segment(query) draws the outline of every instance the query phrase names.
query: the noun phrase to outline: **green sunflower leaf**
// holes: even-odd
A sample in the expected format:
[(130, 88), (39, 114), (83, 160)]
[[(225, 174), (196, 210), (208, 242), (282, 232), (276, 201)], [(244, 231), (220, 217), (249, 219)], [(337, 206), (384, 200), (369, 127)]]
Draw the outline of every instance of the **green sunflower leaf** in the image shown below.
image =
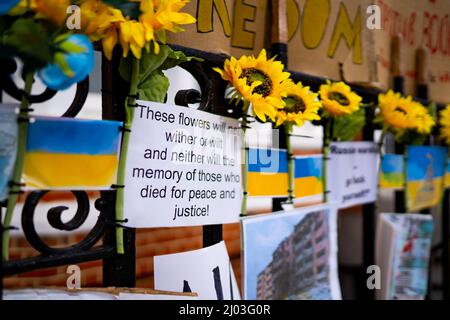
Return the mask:
[[(183, 52), (177, 51), (173, 51), (168, 45), (161, 45), (159, 54), (155, 54), (153, 48), (148, 51), (144, 51), (139, 62), (140, 64), (138, 80), (139, 97), (145, 100), (159, 102), (163, 102), (169, 87), (169, 79), (164, 75), (163, 70), (169, 69), (174, 67), (181, 63), (189, 61), (195, 58), (187, 57)], [(127, 58), (123, 58), (120, 63), (119, 70), (120, 75), (127, 81), (130, 81), (131, 75), (131, 71), (132, 59), (135, 59), (131, 54)]]
[[(160, 54), (155, 54), (152, 47), (148, 52), (143, 50), (142, 55), (140, 62), (140, 67), (139, 82), (145, 82), (147, 77), (152, 74), (155, 70), (160, 69), (163, 64), (167, 58), (171, 49), (167, 46), (160, 46)], [(130, 82), (131, 74), (131, 70), (132, 60), (136, 58), (130, 54), (125, 58), (121, 59), (119, 68), (119, 72), (123, 79)]]
[(40, 23), (29, 19), (21, 18), (13, 22), (11, 26), (3, 31), (0, 44), (1, 50), (5, 50), (10, 54), (18, 57), (26, 63), (29, 67), (38, 68), (44, 67), (48, 63), (52, 62), (53, 56), (50, 47), (51, 42), (44, 26)]
[(336, 140), (343, 141), (350, 141), (354, 139), (358, 133), (360, 133), (364, 125), (365, 121), (365, 112), (362, 108), (355, 112), (350, 115), (338, 117), (334, 117), (333, 132), (333, 136)]
[(169, 82), (168, 78), (164, 75), (162, 71), (159, 70), (152, 73), (144, 82), (139, 84), (139, 95), (140, 99), (147, 100), (147, 101), (164, 102), (166, 94), (168, 90), (169, 86)]
[(114, 7), (122, 11), (123, 15), (131, 18), (135, 20), (138, 20), (141, 12), (140, 9), (140, 3), (138, 2), (131, 2), (128, 0), (103, 0), (104, 3)]

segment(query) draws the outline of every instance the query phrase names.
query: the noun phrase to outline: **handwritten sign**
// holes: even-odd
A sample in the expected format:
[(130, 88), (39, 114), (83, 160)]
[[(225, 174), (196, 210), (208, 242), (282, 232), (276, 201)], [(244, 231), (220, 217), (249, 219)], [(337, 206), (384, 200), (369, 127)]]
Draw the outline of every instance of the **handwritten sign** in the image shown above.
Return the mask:
[[(415, 59), (416, 49), (422, 46), (428, 50), (428, 72), (426, 76), (429, 87), (430, 98), (439, 101), (450, 101), (450, 69), (449, 59), (450, 55), (449, 26), (450, 7), (447, 0), (420, 1), (400, 0), (342, 0), (338, 1), (324, 0), (286, 0), (286, 14), (278, 25), (283, 26), (286, 33), (281, 41), (287, 42), (290, 54), (288, 69), (340, 80), (340, 62), (347, 81), (370, 82), (384, 89), (389, 88), (391, 77), (391, 50), (390, 45), (392, 37), (400, 34), (402, 38), (402, 63), (406, 94), (413, 94), (416, 74)], [(269, 0), (191, 0), (184, 9), (197, 19), (197, 23), (186, 26), (186, 33), (169, 35), (169, 42), (209, 52), (231, 55), (238, 57), (244, 54), (257, 54), (263, 47), (267, 47), (267, 40), (275, 23), (270, 21), (272, 7)]]
[(376, 201), (377, 193), (377, 158), (378, 150), (376, 144), (372, 142), (335, 142), (330, 145), (329, 158), (327, 165), (327, 185), (329, 192), (329, 201), (337, 203), (340, 208), (344, 208), (352, 206)]
[(241, 130), (237, 120), (183, 107), (143, 101), (139, 101), (132, 126), (127, 158), (124, 198), (125, 215), (128, 219), (128, 225), (135, 227), (162, 227), (216, 224), (237, 222), (240, 212), (242, 194), (241, 167)]

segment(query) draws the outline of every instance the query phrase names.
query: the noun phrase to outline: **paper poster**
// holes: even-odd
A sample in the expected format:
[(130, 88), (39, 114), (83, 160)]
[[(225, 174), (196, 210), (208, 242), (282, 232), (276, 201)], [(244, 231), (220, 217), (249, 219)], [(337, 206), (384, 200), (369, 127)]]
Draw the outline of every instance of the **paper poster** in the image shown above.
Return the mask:
[(8, 195), (8, 184), (11, 178), (16, 157), (17, 149), (18, 126), (16, 110), (19, 108), (19, 105), (9, 104), (0, 104), (0, 202), (6, 199)]
[(444, 180), (444, 186), (445, 188), (449, 188), (450, 186), (450, 162), (448, 159), (446, 163), (446, 164)]
[(286, 150), (278, 149), (266, 149), (250, 148), (248, 151), (248, 192), (249, 196), (280, 197), (286, 197), (288, 193), (288, 177), (287, 154)]
[(328, 201), (337, 203), (340, 209), (352, 206), (376, 201), (377, 195), (377, 184), (378, 180), (377, 173), (377, 167), (378, 149), (376, 144), (372, 142), (334, 142), (330, 144), (329, 153), (329, 159), (327, 162), (327, 188), (329, 192), (329, 196)]
[(295, 189), (295, 197), (301, 201), (299, 202), (318, 201), (322, 202), (324, 193), (323, 182), (323, 155), (317, 155), (315, 156), (299, 156), (295, 158), (294, 163), (295, 173), (294, 177)]
[(142, 289), (132, 288), (128, 289), (124, 288), (91, 288), (76, 290), (45, 288), (31, 288), (29, 289), (8, 289), (4, 290), (2, 298), (5, 300), (193, 300), (197, 299), (197, 295), (193, 293), (166, 292), (162, 292), (146, 289)]
[(439, 204), (443, 192), (444, 174), (446, 165), (447, 151), (446, 147), (426, 146), (408, 146), (407, 152), (406, 171), (407, 182), (406, 184), (407, 211), (415, 211), (434, 206)]
[(36, 117), (29, 124), (27, 143), (24, 164), (24, 171), (23, 178), (27, 189), (41, 189), (46, 190), (53, 189), (84, 190), (88, 189), (97, 190), (110, 189), (112, 184), (116, 184), (118, 163), (118, 155), (121, 141), (120, 122), (114, 121), (86, 120), (67, 118)]
[(166, 227), (232, 223), (237, 222), (241, 211), (242, 188), (241, 143), (241, 129), (237, 120), (185, 107), (143, 101), (139, 100), (131, 130), (127, 157), (124, 192), (124, 201), (125, 215), (128, 220), (128, 226), (137, 227)]
[(154, 257), (154, 284), (156, 290), (164, 290), (180, 292), (196, 292), (200, 300), (241, 300), (240, 295), (224, 241), (222, 241), (217, 244), (197, 250), (173, 254), (157, 256)]
[(288, 212), (281, 212), (242, 219), (243, 255), (244, 267), (243, 278), (245, 299), (272, 300), (322, 300), (341, 299), (340, 289), (337, 268), (337, 211), (329, 206), (323, 206), (308, 207)]
[(381, 290), (377, 290), (376, 294), (378, 299), (402, 299), (413, 300), (424, 299), (428, 288), (428, 268), (432, 243), (433, 229), (433, 221), (431, 215), (412, 214), (390, 214), (384, 213), (379, 216), (377, 232), (376, 253), (376, 263), (380, 266), (381, 272)]
[(403, 155), (399, 154), (385, 154), (381, 156), (380, 173), (380, 188), (391, 189), (399, 189), (404, 188), (404, 159)]

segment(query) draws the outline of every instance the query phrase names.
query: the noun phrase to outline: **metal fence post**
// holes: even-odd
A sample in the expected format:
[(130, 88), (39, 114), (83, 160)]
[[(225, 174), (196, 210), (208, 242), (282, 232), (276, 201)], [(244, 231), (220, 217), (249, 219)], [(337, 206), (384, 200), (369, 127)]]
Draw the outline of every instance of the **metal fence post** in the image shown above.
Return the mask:
[[(362, 205), (363, 223), (363, 267), (361, 281), (362, 288), (361, 292), (365, 292), (365, 300), (372, 300), (375, 298), (374, 294), (374, 290), (367, 288), (365, 279), (367, 275), (366, 272), (368, 266), (375, 264), (375, 237), (376, 215), (376, 202)], [(374, 126), (373, 122), (375, 114), (373, 107), (370, 106), (365, 109), (365, 125), (363, 129), (363, 140), (368, 141), (373, 141), (374, 137)]]
[(442, 271), (443, 293), (443, 300), (450, 300), (450, 189), (446, 189), (444, 195), (443, 199), (442, 222)]

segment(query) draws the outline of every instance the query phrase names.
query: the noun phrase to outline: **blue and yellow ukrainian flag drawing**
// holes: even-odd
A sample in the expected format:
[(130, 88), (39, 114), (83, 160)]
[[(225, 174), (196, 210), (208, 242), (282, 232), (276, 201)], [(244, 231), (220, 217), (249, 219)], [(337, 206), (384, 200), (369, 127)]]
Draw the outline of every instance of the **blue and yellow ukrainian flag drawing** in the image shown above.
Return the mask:
[(443, 179), (446, 166), (447, 153), (447, 149), (443, 147), (429, 146), (408, 146), (408, 157), (406, 163), (406, 182), (407, 210), (412, 211), (419, 210), (437, 205), (440, 201), (443, 191), (443, 187), (444, 183)]
[(121, 123), (114, 121), (84, 120), (77, 119), (37, 117), (34, 122), (30, 122), (24, 164), (24, 178), (27, 188), (36, 189), (109, 189), (111, 185), (116, 183), (118, 163), (118, 154), (121, 138), (120, 129)]
[(295, 187), (295, 194), (296, 198), (302, 198), (314, 196), (323, 195), (324, 190), (323, 185), (323, 163), (322, 154), (317, 156), (303, 156), (295, 158), (295, 181), (294, 179)]
[(271, 149), (264, 149), (250, 148), (248, 151), (248, 190), (249, 196), (283, 197), (287, 197), (288, 183), (287, 153), (285, 150)]
[(404, 160), (403, 155), (399, 154), (384, 154), (381, 159), (379, 180), (380, 188), (387, 188), (385, 189), (394, 188), (404, 188)]

